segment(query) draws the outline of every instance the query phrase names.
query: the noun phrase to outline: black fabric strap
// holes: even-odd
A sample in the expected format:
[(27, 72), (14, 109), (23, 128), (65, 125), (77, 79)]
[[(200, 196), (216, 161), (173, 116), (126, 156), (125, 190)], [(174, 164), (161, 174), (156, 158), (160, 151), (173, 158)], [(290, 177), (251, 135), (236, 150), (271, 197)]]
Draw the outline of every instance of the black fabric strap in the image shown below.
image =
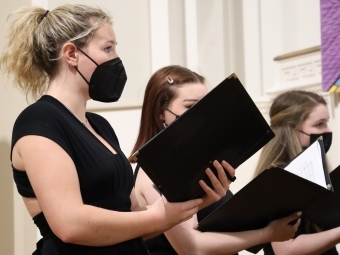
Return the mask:
[(140, 168), (140, 166), (141, 165), (137, 164), (134, 171), (134, 185), (135, 187), (135, 183), (137, 178), (138, 172)]
[(31, 254), (34, 255), (40, 255), (42, 254), (43, 238), (41, 238), (36, 244), (36, 250)]

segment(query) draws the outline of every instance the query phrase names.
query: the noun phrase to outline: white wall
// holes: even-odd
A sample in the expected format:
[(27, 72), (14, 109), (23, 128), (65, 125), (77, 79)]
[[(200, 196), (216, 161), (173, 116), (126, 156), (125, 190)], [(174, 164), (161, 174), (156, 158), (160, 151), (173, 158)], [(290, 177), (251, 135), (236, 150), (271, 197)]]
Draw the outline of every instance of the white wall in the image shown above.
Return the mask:
[[(250, 94), (258, 104), (263, 104), (263, 101), (268, 102), (267, 92), (274, 87), (284, 90), (286, 85), (279, 84), (277, 68), (278, 64), (273, 60), (276, 56), (320, 45), (320, 19), (319, 0), (279, 0), (271, 1), (261, 0), (257, 1), (249, 0), (242, 0), (242, 24), (244, 56), (243, 62), (244, 68), (244, 75), (241, 79)], [(267, 112), (269, 103), (265, 106), (261, 108), (266, 118), (268, 117)], [(321, 93), (321, 84), (319, 90)], [(251, 177), (249, 174), (247, 179)]]
[[(314, 46), (320, 45), (320, 33), (319, 0), (216, 0), (212, 1), (200, 0), (126, 0), (122, 1), (90, 0), (69, 1), (65, 0), (20, 0), (22, 1), (0, 2), (1, 25), (5, 23), (5, 18), (11, 10), (33, 3), (50, 9), (67, 2), (93, 4), (103, 7), (113, 14), (114, 26), (118, 41), (118, 52), (124, 63), (128, 76), (128, 81), (121, 100), (116, 104), (89, 103), (89, 110), (97, 112), (107, 118), (116, 131), (124, 154), (129, 155), (137, 135), (140, 117), (140, 108), (146, 83), (152, 72), (164, 65), (173, 64), (185, 65), (206, 76), (208, 85), (211, 89), (233, 71), (237, 74), (266, 117), (271, 95), (290, 87), (277, 78), (280, 64), (273, 61), (275, 56)], [(1, 175), (7, 179), (0, 178), (0, 200), (7, 206), (1, 207), (1, 220), (0, 233), (11, 233), (0, 240), (0, 254), (29, 254), (34, 249), (35, 229), (24, 208), (11, 179), (10, 167), (8, 158), (11, 128), (18, 113), (27, 105), (24, 97), (14, 90), (1, 86), (0, 91), (1, 102), (0, 149), (1, 170), (7, 174)], [(334, 166), (339, 163), (337, 152), (340, 139), (338, 132), (340, 125), (339, 97), (328, 96), (332, 115), (331, 126), (335, 132), (334, 143), (329, 154), (331, 162)], [(236, 192), (250, 180), (258, 157), (257, 153), (237, 170), (237, 181), (232, 186), (232, 191)], [(321, 85), (317, 84), (312, 88), (321, 91)], [(0, 38), (2, 45), (6, 34), (1, 34)], [(8, 197), (1, 194), (12, 194)], [(4, 77), (0, 80), (4, 83)], [(321, 83), (320, 79), (315, 83)]]
[[(34, 250), (36, 238), (35, 233), (36, 229), (28, 213), (25, 209), (21, 198), (17, 193), (16, 189), (13, 184), (12, 171), (9, 159), (10, 157), (10, 148), (12, 128), (17, 115), (27, 106), (25, 96), (17, 90), (13, 88), (9, 80), (6, 84), (6, 79), (2, 73), (0, 73), (0, 123), (0, 209), (0, 254), (16, 254), (14, 255), (28, 254)], [(0, 26), (3, 32), (0, 37), (0, 50), (2, 50), (5, 44), (5, 38), (6, 18), (9, 13), (22, 6), (31, 4), (29, 0), (17, 0), (12, 2), (0, 1)]]

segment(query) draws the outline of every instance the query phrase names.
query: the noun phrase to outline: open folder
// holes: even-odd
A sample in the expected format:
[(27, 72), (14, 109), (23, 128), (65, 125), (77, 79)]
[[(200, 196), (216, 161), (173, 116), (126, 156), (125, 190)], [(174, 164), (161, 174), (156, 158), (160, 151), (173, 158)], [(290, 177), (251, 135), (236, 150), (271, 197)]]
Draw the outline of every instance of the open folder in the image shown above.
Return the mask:
[(334, 192), (325, 198), (321, 203), (321, 204), (306, 214), (306, 215), (312, 222), (316, 222), (321, 229), (326, 230), (334, 228), (340, 226), (340, 165), (330, 173), (331, 180), (334, 190)]
[(136, 152), (133, 157), (153, 182), (160, 192), (171, 202), (179, 202), (204, 196), (204, 191), (199, 185), (199, 180), (203, 180), (211, 186), (210, 182), (204, 170), (209, 166), (216, 174), (216, 171), (212, 165), (213, 160), (226, 160), (232, 167), (236, 168), (254, 154), (275, 136), (274, 134), (236, 75), (232, 74), (223, 81), (183, 114)]
[[(333, 195), (333, 188), (327, 168), (323, 146), (322, 137), (321, 137), (291, 161), (287, 166), (283, 168), (273, 165), (256, 177), (227, 201), (201, 221), (196, 228), (201, 231), (232, 232), (251, 230), (262, 228), (266, 226), (270, 221), (289, 215), (294, 212), (301, 211), (303, 216), (307, 217), (315, 210), (323, 206), (323, 201)], [(247, 250), (255, 253), (263, 247), (257, 246), (258, 249)], [(317, 224), (321, 223), (316, 218), (313, 222)], [(336, 213), (340, 215), (340, 209)]]

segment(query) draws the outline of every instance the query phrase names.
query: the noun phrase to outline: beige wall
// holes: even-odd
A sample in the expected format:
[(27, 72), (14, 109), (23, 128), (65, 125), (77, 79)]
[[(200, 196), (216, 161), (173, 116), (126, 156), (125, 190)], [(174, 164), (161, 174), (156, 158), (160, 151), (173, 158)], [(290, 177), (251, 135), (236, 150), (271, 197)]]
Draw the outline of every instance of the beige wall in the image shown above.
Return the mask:
[[(115, 104), (105, 104), (90, 102), (88, 106), (90, 111), (95, 111), (107, 118), (114, 128), (119, 138), (123, 151), (128, 155), (134, 143), (138, 129), (140, 116), (140, 108), (146, 83), (153, 70), (168, 64), (181, 64), (201, 73), (206, 77), (210, 89), (232, 72), (236, 72), (252, 97), (266, 117), (270, 99), (267, 92), (274, 88), (276, 92), (286, 88), (278, 82), (277, 64), (272, 59), (278, 55), (320, 44), (319, 13), (319, 0), (261, 0), (257, 1), (251, 0), (136, 0), (113, 1), (101, 0), (15, 0), (17, 1), (0, 1), (0, 24), (4, 29), (6, 16), (14, 9), (34, 3), (51, 9), (66, 2), (93, 4), (103, 7), (112, 13), (114, 20), (114, 27), (118, 41), (118, 52), (126, 67), (128, 77), (128, 81), (121, 100)], [(37, 232), (13, 184), (9, 158), (11, 131), (15, 118), (27, 104), (24, 96), (12, 87), (11, 81), (5, 86), (5, 78), (0, 74), (0, 156), (0, 168), (1, 172), (0, 185), (0, 254), (26, 255), (33, 251), (37, 237)], [(337, 154), (340, 142), (340, 113), (338, 96), (328, 96), (332, 115), (331, 126), (335, 132), (333, 145), (330, 152), (331, 162), (334, 166), (340, 163)], [(257, 161), (258, 153), (237, 170), (238, 181), (232, 186), (232, 191), (236, 192), (250, 180)], [(5, 37), (3, 32), (0, 36), (0, 50), (4, 44)], [(321, 90), (320, 79), (316, 81), (317, 89)]]
[[(10, 147), (12, 127), (16, 117), (27, 105), (25, 98), (26, 97), (13, 87), (11, 81), (5, 82), (4, 76), (0, 73), (0, 100), (1, 104), (0, 113), (0, 169), (1, 176), (0, 181), (0, 237), (0, 254), (28, 254), (34, 250), (36, 235), (36, 229), (33, 223), (23, 205), (21, 198), (17, 193), (16, 189), (13, 184), (11, 167), (10, 162)], [(30, 0), (18, 0), (14, 1), (0, 1), (0, 26), (5, 32), (6, 22), (6, 18), (9, 13), (21, 6), (30, 4)], [(5, 40), (5, 33), (1, 33), (0, 40), (0, 49), (4, 48)]]

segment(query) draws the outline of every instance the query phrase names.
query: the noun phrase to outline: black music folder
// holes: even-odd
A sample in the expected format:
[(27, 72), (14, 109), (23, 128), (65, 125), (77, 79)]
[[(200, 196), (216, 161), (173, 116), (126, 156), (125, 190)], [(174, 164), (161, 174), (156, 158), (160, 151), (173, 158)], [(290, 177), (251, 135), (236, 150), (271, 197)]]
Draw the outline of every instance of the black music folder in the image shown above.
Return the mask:
[(330, 173), (331, 180), (334, 190), (334, 192), (325, 198), (320, 205), (315, 208), (306, 215), (311, 221), (317, 223), (321, 229), (326, 230), (334, 228), (340, 226), (340, 166), (339, 166)]
[[(266, 226), (270, 221), (289, 215), (294, 212), (301, 211), (303, 216), (307, 217), (313, 210), (317, 210), (323, 203), (326, 198), (333, 195), (333, 188), (327, 168), (323, 146), (322, 137), (321, 137), (291, 161), (287, 166), (283, 168), (273, 165), (256, 177), (227, 201), (201, 221), (196, 228), (201, 231), (232, 232), (251, 230), (262, 228)], [(256, 253), (264, 247), (260, 245), (247, 250), (251, 252)], [(314, 223), (319, 224), (318, 219)], [(338, 216), (340, 210), (337, 210)]]
[(171, 202), (179, 202), (204, 196), (204, 191), (199, 185), (199, 180), (203, 180), (211, 186), (210, 182), (204, 170), (209, 167), (216, 172), (212, 164), (212, 160), (225, 160), (235, 168), (236, 168), (254, 154), (273, 138), (274, 134), (251, 98), (235, 74), (232, 74), (223, 81), (183, 114), (136, 152), (133, 156), (161, 193)]

